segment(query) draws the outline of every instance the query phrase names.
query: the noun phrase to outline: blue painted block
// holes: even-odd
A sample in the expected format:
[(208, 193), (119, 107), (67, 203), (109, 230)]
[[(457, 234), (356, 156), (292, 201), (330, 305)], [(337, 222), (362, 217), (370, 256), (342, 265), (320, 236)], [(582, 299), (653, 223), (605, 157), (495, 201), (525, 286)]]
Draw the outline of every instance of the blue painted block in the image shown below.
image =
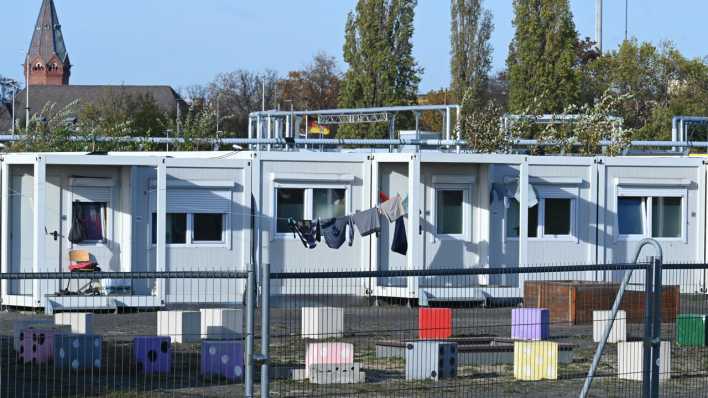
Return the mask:
[(172, 367), (173, 353), (173, 349), (170, 337), (164, 336), (140, 336), (134, 338), (133, 345), (134, 358), (136, 362), (142, 369), (144, 373), (169, 373)]
[(203, 340), (201, 347), (201, 373), (205, 376), (220, 375), (231, 380), (241, 380), (244, 372), (244, 349), (242, 341), (230, 340)]
[(102, 340), (101, 336), (80, 334), (66, 334), (64, 335), (56, 335), (54, 339), (54, 361), (55, 367), (75, 369), (88, 369), (101, 367)]

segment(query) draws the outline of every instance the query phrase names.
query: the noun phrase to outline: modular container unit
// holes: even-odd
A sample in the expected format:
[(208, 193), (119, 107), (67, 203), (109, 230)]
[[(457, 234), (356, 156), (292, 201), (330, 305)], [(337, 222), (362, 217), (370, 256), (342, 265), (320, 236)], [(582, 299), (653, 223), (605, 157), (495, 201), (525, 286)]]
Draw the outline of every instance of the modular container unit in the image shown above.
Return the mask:
[[(104, 271), (179, 271), (192, 270), (245, 271), (249, 263), (270, 264), (271, 272), (401, 270), (610, 263), (627, 262), (642, 237), (654, 237), (663, 245), (665, 262), (701, 262), (705, 260), (706, 167), (700, 157), (581, 157), (454, 153), (451, 147), (438, 150), (381, 150), (189, 152), (84, 154), (80, 153), (6, 154), (2, 159), (2, 224), (0, 252), (2, 272), (54, 272), (68, 269), (70, 249), (88, 250)], [(104, 308), (109, 301), (120, 306), (160, 307), (166, 303), (234, 303), (242, 300), (245, 280), (157, 280), (136, 280), (112, 295), (68, 297), (58, 294), (67, 281), (2, 281), (3, 305), (59, 309)], [(273, 295), (335, 295), (388, 297), (428, 300), (475, 300), (487, 297), (523, 297), (524, 282), (536, 277), (522, 274), (517, 276), (414, 277), (316, 280), (312, 282), (276, 280), (271, 285)], [(331, 250), (323, 240), (310, 250), (288, 228), (287, 218), (313, 219), (347, 215), (379, 205), (383, 196), (399, 195), (405, 200), (408, 249), (404, 256), (390, 250), (395, 225), (382, 220), (381, 233), (362, 237), (354, 229), (353, 244)], [(685, 273), (664, 272), (664, 284), (681, 286), (682, 294), (705, 291), (704, 270)], [(74, 245), (68, 239), (75, 210), (95, 214), (91, 238)], [(564, 280), (619, 282), (623, 273), (583, 272), (562, 275)], [(636, 271), (634, 283), (644, 274)]]
[[(226, 271), (243, 271), (250, 251), (250, 160), (211, 158), (224, 153), (170, 153), (130, 153), (99, 155), (77, 153), (9, 154), (2, 159), (2, 272), (68, 272), (70, 263), (69, 252), (76, 250), (86, 251), (102, 271), (117, 272), (205, 270)], [(109, 281), (126, 284), (125, 288), (110, 294), (106, 290), (100, 295), (71, 295), (90, 280), (68, 280), (2, 280), (2, 298), (5, 305), (24, 307), (43, 307), (50, 313), (57, 310), (96, 309), (119, 306), (136, 307), (159, 307), (166, 303), (192, 303), (208, 301), (215, 303), (241, 302), (244, 281), (198, 280), (149, 280)], [(85, 230), (84, 239), (74, 244), (69, 239), (75, 216), (80, 218)], [(158, 217), (164, 221), (158, 229)]]
[[(597, 209), (599, 217), (598, 224), (598, 263), (619, 263), (631, 261), (636, 248), (642, 238), (655, 238), (662, 246), (664, 263), (692, 263), (705, 261), (706, 189), (706, 171), (702, 158), (682, 157), (605, 157), (597, 159), (599, 197)], [(680, 272), (663, 272), (663, 285), (681, 285), (681, 293), (695, 293), (705, 291), (704, 270), (689, 270)], [(608, 272), (601, 277), (606, 281), (620, 282), (624, 272)], [(631, 282), (641, 286), (644, 276), (644, 272), (635, 271)]]

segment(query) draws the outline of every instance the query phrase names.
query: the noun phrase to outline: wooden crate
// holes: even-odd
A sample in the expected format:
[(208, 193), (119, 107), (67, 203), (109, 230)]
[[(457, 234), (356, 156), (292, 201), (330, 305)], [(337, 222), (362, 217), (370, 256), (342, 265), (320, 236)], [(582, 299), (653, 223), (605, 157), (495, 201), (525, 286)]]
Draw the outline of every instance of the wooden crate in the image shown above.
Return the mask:
[(550, 312), (550, 323), (559, 323), (566, 322), (570, 324), (592, 323), (594, 310), (610, 310), (619, 289), (619, 285), (605, 283), (582, 281), (525, 281), (524, 286), (524, 306), (548, 308)]
[[(619, 290), (619, 284), (611, 283), (580, 281), (525, 281), (524, 286), (524, 307), (549, 308), (551, 323), (583, 324), (592, 322), (594, 310), (610, 310)], [(620, 309), (625, 310), (627, 315), (627, 322), (635, 323), (643, 321), (645, 312), (644, 303), (645, 293), (641, 291), (626, 291)], [(674, 322), (679, 311), (680, 305), (680, 286), (664, 286), (662, 292), (662, 322)]]
[[(662, 309), (661, 316), (662, 322), (675, 322), (676, 318), (679, 313), (680, 307), (680, 287), (676, 285), (663, 286), (662, 292), (661, 305)], [(625, 310), (627, 314), (627, 321), (633, 323), (642, 322), (645, 317), (645, 292), (641, 291), (627, 291), (622, 301), (620, 308)]]

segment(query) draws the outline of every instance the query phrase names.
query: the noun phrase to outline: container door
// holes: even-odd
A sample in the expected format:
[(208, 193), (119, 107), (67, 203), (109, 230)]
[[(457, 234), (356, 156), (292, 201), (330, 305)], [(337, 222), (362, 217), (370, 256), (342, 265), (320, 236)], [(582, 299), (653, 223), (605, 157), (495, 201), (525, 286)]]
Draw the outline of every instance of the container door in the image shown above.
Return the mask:
[[(465, 268), (477, 265), (477, 258), (472, 240), (473, 214), (472, 200), (474, 187), (469, 178), (459, 177), (441, 177), (433, 176), (430, 184), (426, 184), (426, 192), (424, 201), (425, 261), (425, 269)], [(420, 280), (420, 287), (461, 287), (470, 284), (473, 278), (476, 284), (477, 277), (453, 278), (449, 277), (433, 278), (426, 277)]]

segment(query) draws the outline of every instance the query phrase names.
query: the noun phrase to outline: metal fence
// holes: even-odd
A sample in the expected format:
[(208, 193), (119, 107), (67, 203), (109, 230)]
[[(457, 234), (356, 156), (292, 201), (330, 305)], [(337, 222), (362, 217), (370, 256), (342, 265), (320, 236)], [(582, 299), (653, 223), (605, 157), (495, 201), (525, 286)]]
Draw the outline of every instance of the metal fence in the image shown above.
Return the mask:
[[(608, 320), (610, 311), (627, 272), (631, 271), (608, 342), (598, 360), (589, 396), (703, 396), (708, 388), (708, 350), (705, 318), (698, 315), (708, 314), (708, 296), (705, 292), (705, 264), (666, 264), (653, 260), (644, 263), (608, 265), (331, 273), (271, 273), (268, 265), (259, 266), (258, 274), (231, 272), (110, 273), (92, 275), (92, 279), (128, 280), (132, 290), (105, 291), (103, 286), (94, 296), (49, 294), (43, 300), (53, 302), (52, 315), (3, 303), (0, 322), (0, 397), (99, 397), (370, 396), (577, 396), (583, 387)], [(86, 276), (71, 274), (0, 274), (6, 288), (17, 292), (20, 284), (62, 286), (86, 282)], [(88, 334), (99, 338), (98, 350), (81, 351), (89, 341), (60, 337), (69, 331), (54, 324), (59, 318), (86, 312), (92, 313)], [(209, 308), (236, 310), (239, 320), (226, 320), (221, 311), (213, 311), (212, 328), (202, 329)], [(24, 333), (46, 331), (15, 346), (13, 327)], [(652, 372), (643, 356), (660, 354), (660, 367)], [(51, 356), (44, 345), (50, 334), (54, 336)], [(167, 348), (155, 338), (167, 335)], [(656, 391), (649, 385), (653, 378), (659, 382)], [(68, 360), (58, 354), (63, 346)], [(81, 328), (81, 321), (74, 321), (73, 328)], [(71, 350), (84, 353), (72, 358)]]

